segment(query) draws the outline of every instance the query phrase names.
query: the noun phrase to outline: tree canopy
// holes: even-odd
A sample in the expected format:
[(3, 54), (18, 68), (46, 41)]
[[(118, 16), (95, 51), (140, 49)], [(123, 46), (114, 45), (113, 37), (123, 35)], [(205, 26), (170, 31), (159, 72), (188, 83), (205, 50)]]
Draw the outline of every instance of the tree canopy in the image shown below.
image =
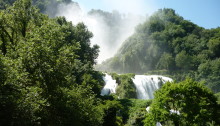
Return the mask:
[(220, 122), (218, 122), (217, 107), (217, 100), (211, 90), (206, 87), (201, 83), (192, 80), (192, 79), (188, 79), (179, 83), (171, 82), (167, 82), (164, 86), (163, 84), (162, 88), (155, 92), (155, 98), (152, 103), (150, 107), (150, 110), (145, 120), (145, 124), (148, 125), (155, 125), (157, 121), (158, 122), (162, 123), (162, 125), (173, 125), (177, 126), (182, 125), (209, 125), (213, 124), (214, 125), (218, 125)]
[(40, 13), (32, 4), (31, 0), (17, 0), (12, 5), (0, 11), (0, 75), (0, 121), (2, 125), (87, 125), (101, 125), (103, 121), (103, 110), (96, 107), (101, 104), (97, 97), (100, 93), (100, 89), (103, 83), (102, 74), (93, 70), (93, 66), (96, 62), (95, 60), (98, 55), (98, 47), (96, 44), (91, 48), (90, 41), (92, 34), (83, 23), (73, 26), (71, 22), (67, 22), (65, 18), (59, 17), (52, 19), (45, 15)]
[[(36, 6), (40, 11), (41, 12), (45, 14), (47, 14), (51, 17), (55, 17), (58, 9), (61, 4), (73, 4), (77, 6), (78, 6), (78, 3), (74, 2), (71, 0), (31, 0), (32, 5)], [(0, 0), (0, 11), (1, 9), (5, 9), (9, 6), (12, 6), (13, 4), (16, 0)]]

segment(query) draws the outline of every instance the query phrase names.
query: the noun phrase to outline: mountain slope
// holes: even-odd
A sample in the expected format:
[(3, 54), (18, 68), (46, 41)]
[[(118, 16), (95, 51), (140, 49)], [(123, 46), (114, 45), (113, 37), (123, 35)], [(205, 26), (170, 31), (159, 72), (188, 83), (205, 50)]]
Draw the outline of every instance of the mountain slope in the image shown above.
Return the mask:
[[(161, 70), (165, 71), (169, 74), (173, 73), (180, 74), (179, 78), (183, 80), (186, 76), (190, 76), (198, 80), (205, 80), (211, 84), (211, 88), (216, 89), (213, 87), (219, 87), (219, 84), (216, 83), (220, 78), (218, 77), (220, 68), (218, 67), (220, 62), (219, 58), (220, 56), (219, 50), (220, 46), (220, 28), (212, 29), (204, 29), (189, 21), (185, 20), (171, 9), (161, 9), (155, 13), (147, 20), (136, 28), (136, 32), (130, 37), (126, 40), (116, 55), (112, 58), (107, 60), (100, 65), (96, 66), (98, 70), (105, 71), (121, 73), (146, 73), (150, 71)], [(205, 64), (209, 64), (208, 68)]]

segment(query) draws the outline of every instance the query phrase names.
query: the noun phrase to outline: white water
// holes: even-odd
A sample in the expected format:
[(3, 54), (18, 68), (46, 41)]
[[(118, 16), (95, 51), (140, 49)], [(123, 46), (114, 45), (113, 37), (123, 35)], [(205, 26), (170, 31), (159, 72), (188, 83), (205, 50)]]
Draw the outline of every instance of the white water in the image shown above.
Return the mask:
[(118, 85), (116, 82), (116, 80), (113, 80), (111, 76), (107, 74), (105, 74), (105, 76), (103, 78), (104, 82), (105, 80), (105, 85), (103, 89), (101, 90), (101, 94), (102, 96), (107, 95), (114, 93), (116, 93), (116, 88)]
[(172, 82), (172, 79), (167, 77), (156, 75), (135, 75), (135, 77), (136, 78), (132, 79), (135, 85), (137, 93), (137, 98), (140, 99), (152, 99), (154, 98), (153, 93), (160, 88), (160, 84), (162, 83), (162, 84), (168, 81)]
[[(172, 79), (167, 77), (156, 75), (134, 75), (136, 76), (132, 79), (134, 84), (136, 88), (137, 96), (138, 99), (152, 99), (154, 98), (153, 93), (160, 88), (160, 86), (164, 83), (168, 81), (173, 81)], [(116, 82), (116, 80), (113, 80), (113, 79), (110, 75), (106, 74), (105, 75), (103, 78), (104, 82), (105, 80), (105, 85), (103, 89), (101, 90), (101, 94), (102, 96), (107, 95), (109, 95), (113, 93), (116, 93), (116, 89), (118, 85)]]

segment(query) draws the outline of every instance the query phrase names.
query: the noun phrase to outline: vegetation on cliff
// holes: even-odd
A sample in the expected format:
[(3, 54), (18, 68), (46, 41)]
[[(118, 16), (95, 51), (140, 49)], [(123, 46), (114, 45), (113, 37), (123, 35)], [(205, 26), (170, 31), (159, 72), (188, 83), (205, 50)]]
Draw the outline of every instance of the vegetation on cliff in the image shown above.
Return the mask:
[(186, 20), (182, 17), (175, 13), (175, 11), (171, 9), (161, 9), (155, 13), (148, 19), (144, 23), (137, 26), (136, 31), (133, 35), (126, 40), (119, 51), (114, 57), (107, 60), (100, 65), (96, 67), (98, 70), (105, 71), (120, 73), (136, 73), (140, 74), (147, 73), (154, 73), (155, 70), (159, 74), (164, 74), (171, 75), (174, 79), (179, 81), (183, 80), (187, 77), (193, 78), (199, 81), (206, 81), (206, 85), (214, 91), (216, 92), (220, 91), (219, 79), (220, 63), (220, 28), (212, 29), (206, 29), (202, 28), (191, 22)]

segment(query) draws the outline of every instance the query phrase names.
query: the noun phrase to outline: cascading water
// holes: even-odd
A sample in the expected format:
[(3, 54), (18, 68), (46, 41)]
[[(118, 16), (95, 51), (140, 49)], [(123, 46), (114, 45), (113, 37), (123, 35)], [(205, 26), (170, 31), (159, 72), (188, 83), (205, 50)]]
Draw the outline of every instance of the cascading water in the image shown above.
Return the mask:
[[(153, 93), (161, 87), (163, 83), (164, 83), (168, 81), (173, 81), (172, 79), (167, 77), (156, 75), (134, 75), (136, 76), (132, 79), (134, 84), (136, 88), (137, 96), (138, 99), (152, 99), (154, 98)], [(112, 79), (111, 75), (105, 74), (105, 76), (103, 78), (104, 82), (105, 80), (105, 85), (103, 89), (101, 90), (101, 94), (102, 96), (107, 95), (109, 95), (113, 93), (116, 93), (116, 89), (118, 85), (116, 82), (117, 81)]]
[[(132, 79), (134, 84), (136, 88), (137, 96), (138, 99), (152, 99), (154, 98), (153, 93), (157, 90), (166, 82), (170, 82), (174, 81), (170, 78), (162, 76), (156, 75), (134, 75), (136, 76)], [(103, 78), (104, 82), (105, 80), (105, 85), (103, 89), (101, 90), (101, 94), (102, 96), (111, 94), (112, 93), (116, 93), (116, 89), (118, 85), (116, 82), (116, 80), (113, 80), (111, 76), (107, 74), (106, 73), (104, 77)], [(174, 113), (179, 114), (179, 111), (170, 110), (171, 114)], [(162, 126), (160, 122), (158, 122), (157, 121), (156, 126)], [(146, 110), (147, 111), (149, 112), (150, 107), (147, 107)]]
[(103, 78), (104, 82), (105, 80), (105, 85), (103, 89), (101, 90), (101, 94), (102, 96), (111, 94), (112, 93), (116, 93), (116, 88), (118, 84), (117, 85), (116, 80), (113, 80), (111, 76), (107, 74), (105, 74), (105, 76)]
[(168, 81), (172, 82), (172, 79), (167, 77), (155, 75), (135, 75), (134, 79), (132, 79), (135, 85), (137, 93), (137, 98), (140, 99), (152, 99), (154, 98), (153, 93), (162, 86), (162, 84)]

